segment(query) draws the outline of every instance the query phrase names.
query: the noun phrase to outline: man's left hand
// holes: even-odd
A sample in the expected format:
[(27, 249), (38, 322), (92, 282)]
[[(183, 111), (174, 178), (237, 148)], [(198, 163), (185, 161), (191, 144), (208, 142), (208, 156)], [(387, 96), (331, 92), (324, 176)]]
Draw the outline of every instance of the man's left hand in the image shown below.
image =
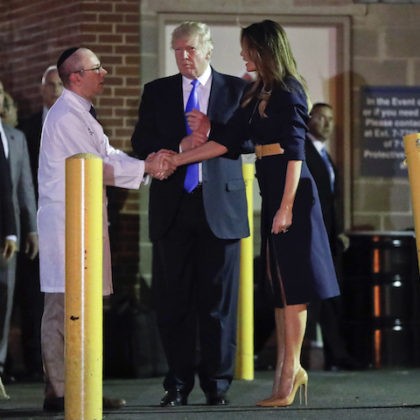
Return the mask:
[(26, 238), (24, 251), (27, 255), (32, 261), (37, 255), (39, 250), (38, 237), (37, 233), (32, 232), (28, 234)]

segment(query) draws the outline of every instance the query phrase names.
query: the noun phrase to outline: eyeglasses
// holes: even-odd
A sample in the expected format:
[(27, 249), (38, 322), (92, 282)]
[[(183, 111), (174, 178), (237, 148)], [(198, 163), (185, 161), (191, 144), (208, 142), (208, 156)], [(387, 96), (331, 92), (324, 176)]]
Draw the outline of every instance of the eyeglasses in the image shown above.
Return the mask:
[(72, 72), (75, 73), (81, 73), (89, 71), (92, 71), (96, 73), (97, 74), (101, 73), (100, 72), (103, 68), (101, 64), (98, 65), (92, 68), (87, 69), (83, 69)]

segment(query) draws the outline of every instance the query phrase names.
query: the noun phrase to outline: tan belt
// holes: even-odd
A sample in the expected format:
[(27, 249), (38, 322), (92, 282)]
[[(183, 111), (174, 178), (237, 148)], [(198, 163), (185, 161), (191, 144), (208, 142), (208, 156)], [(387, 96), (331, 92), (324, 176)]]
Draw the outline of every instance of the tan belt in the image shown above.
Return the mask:
[(284, 150), (279, 143), (271, 143), (273, 144), (257, 145), (255, 147), (255, 152), (257, 159), (261, 159), (263, 157), (276, 155), (280, 154), (284, 154)]

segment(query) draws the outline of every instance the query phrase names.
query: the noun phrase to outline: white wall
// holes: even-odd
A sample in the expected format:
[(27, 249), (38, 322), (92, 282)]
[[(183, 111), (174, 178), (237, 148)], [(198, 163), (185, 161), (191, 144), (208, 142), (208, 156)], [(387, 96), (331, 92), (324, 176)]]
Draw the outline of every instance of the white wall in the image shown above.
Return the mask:
[[(285, 26), (301, 75), (305, 78), (308, 84), (312, 102), (332, 102), (330, 82), (337, 74), (336, 52), (337, 42), (337, 30), (334, 26), (328, 27)], [(214, 45), (212, 64), (219, 71), (241, 77), (245, 72), (244, 64), (240, 55), (240, 27), (235, 24), (229, 25), (212, 23), (211, 28)], [(167, 46), (161, 56), (162, 61), (160, 66), (161, 72), (160, 76), (178, 73), (173, 53), (170, 47), (171, 34), (176, 25), (169, 24), (164, 27), (165, 46)]]

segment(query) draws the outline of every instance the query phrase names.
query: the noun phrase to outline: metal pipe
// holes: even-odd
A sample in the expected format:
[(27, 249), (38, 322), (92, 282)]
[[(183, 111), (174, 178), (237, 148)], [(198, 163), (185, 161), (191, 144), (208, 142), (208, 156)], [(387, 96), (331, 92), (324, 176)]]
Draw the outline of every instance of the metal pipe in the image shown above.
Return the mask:
[(246, 187), (246, 193), (248, 205), (248, 218), (250, 229), (250, 236), (241, 240), (240, 277), (238, 311), (237, 344), (236, 363), (235, 376), (237, 379), (254, 380), (254, 318), (253, 314), (254, 310), (254, 300), (253, 267), (254, 263), (253, 246), (253, 199), (254, 163), (243, 163), (243, 174)]
[(97, 420), (102, 419), (102, 302), (102, 282), (103, 234), (102, 219), (103, 169), (102, 160), (95, 155), (86, 153), (74, 155), (66, 160), (66, 274), (65, 297), (65, 420)]

